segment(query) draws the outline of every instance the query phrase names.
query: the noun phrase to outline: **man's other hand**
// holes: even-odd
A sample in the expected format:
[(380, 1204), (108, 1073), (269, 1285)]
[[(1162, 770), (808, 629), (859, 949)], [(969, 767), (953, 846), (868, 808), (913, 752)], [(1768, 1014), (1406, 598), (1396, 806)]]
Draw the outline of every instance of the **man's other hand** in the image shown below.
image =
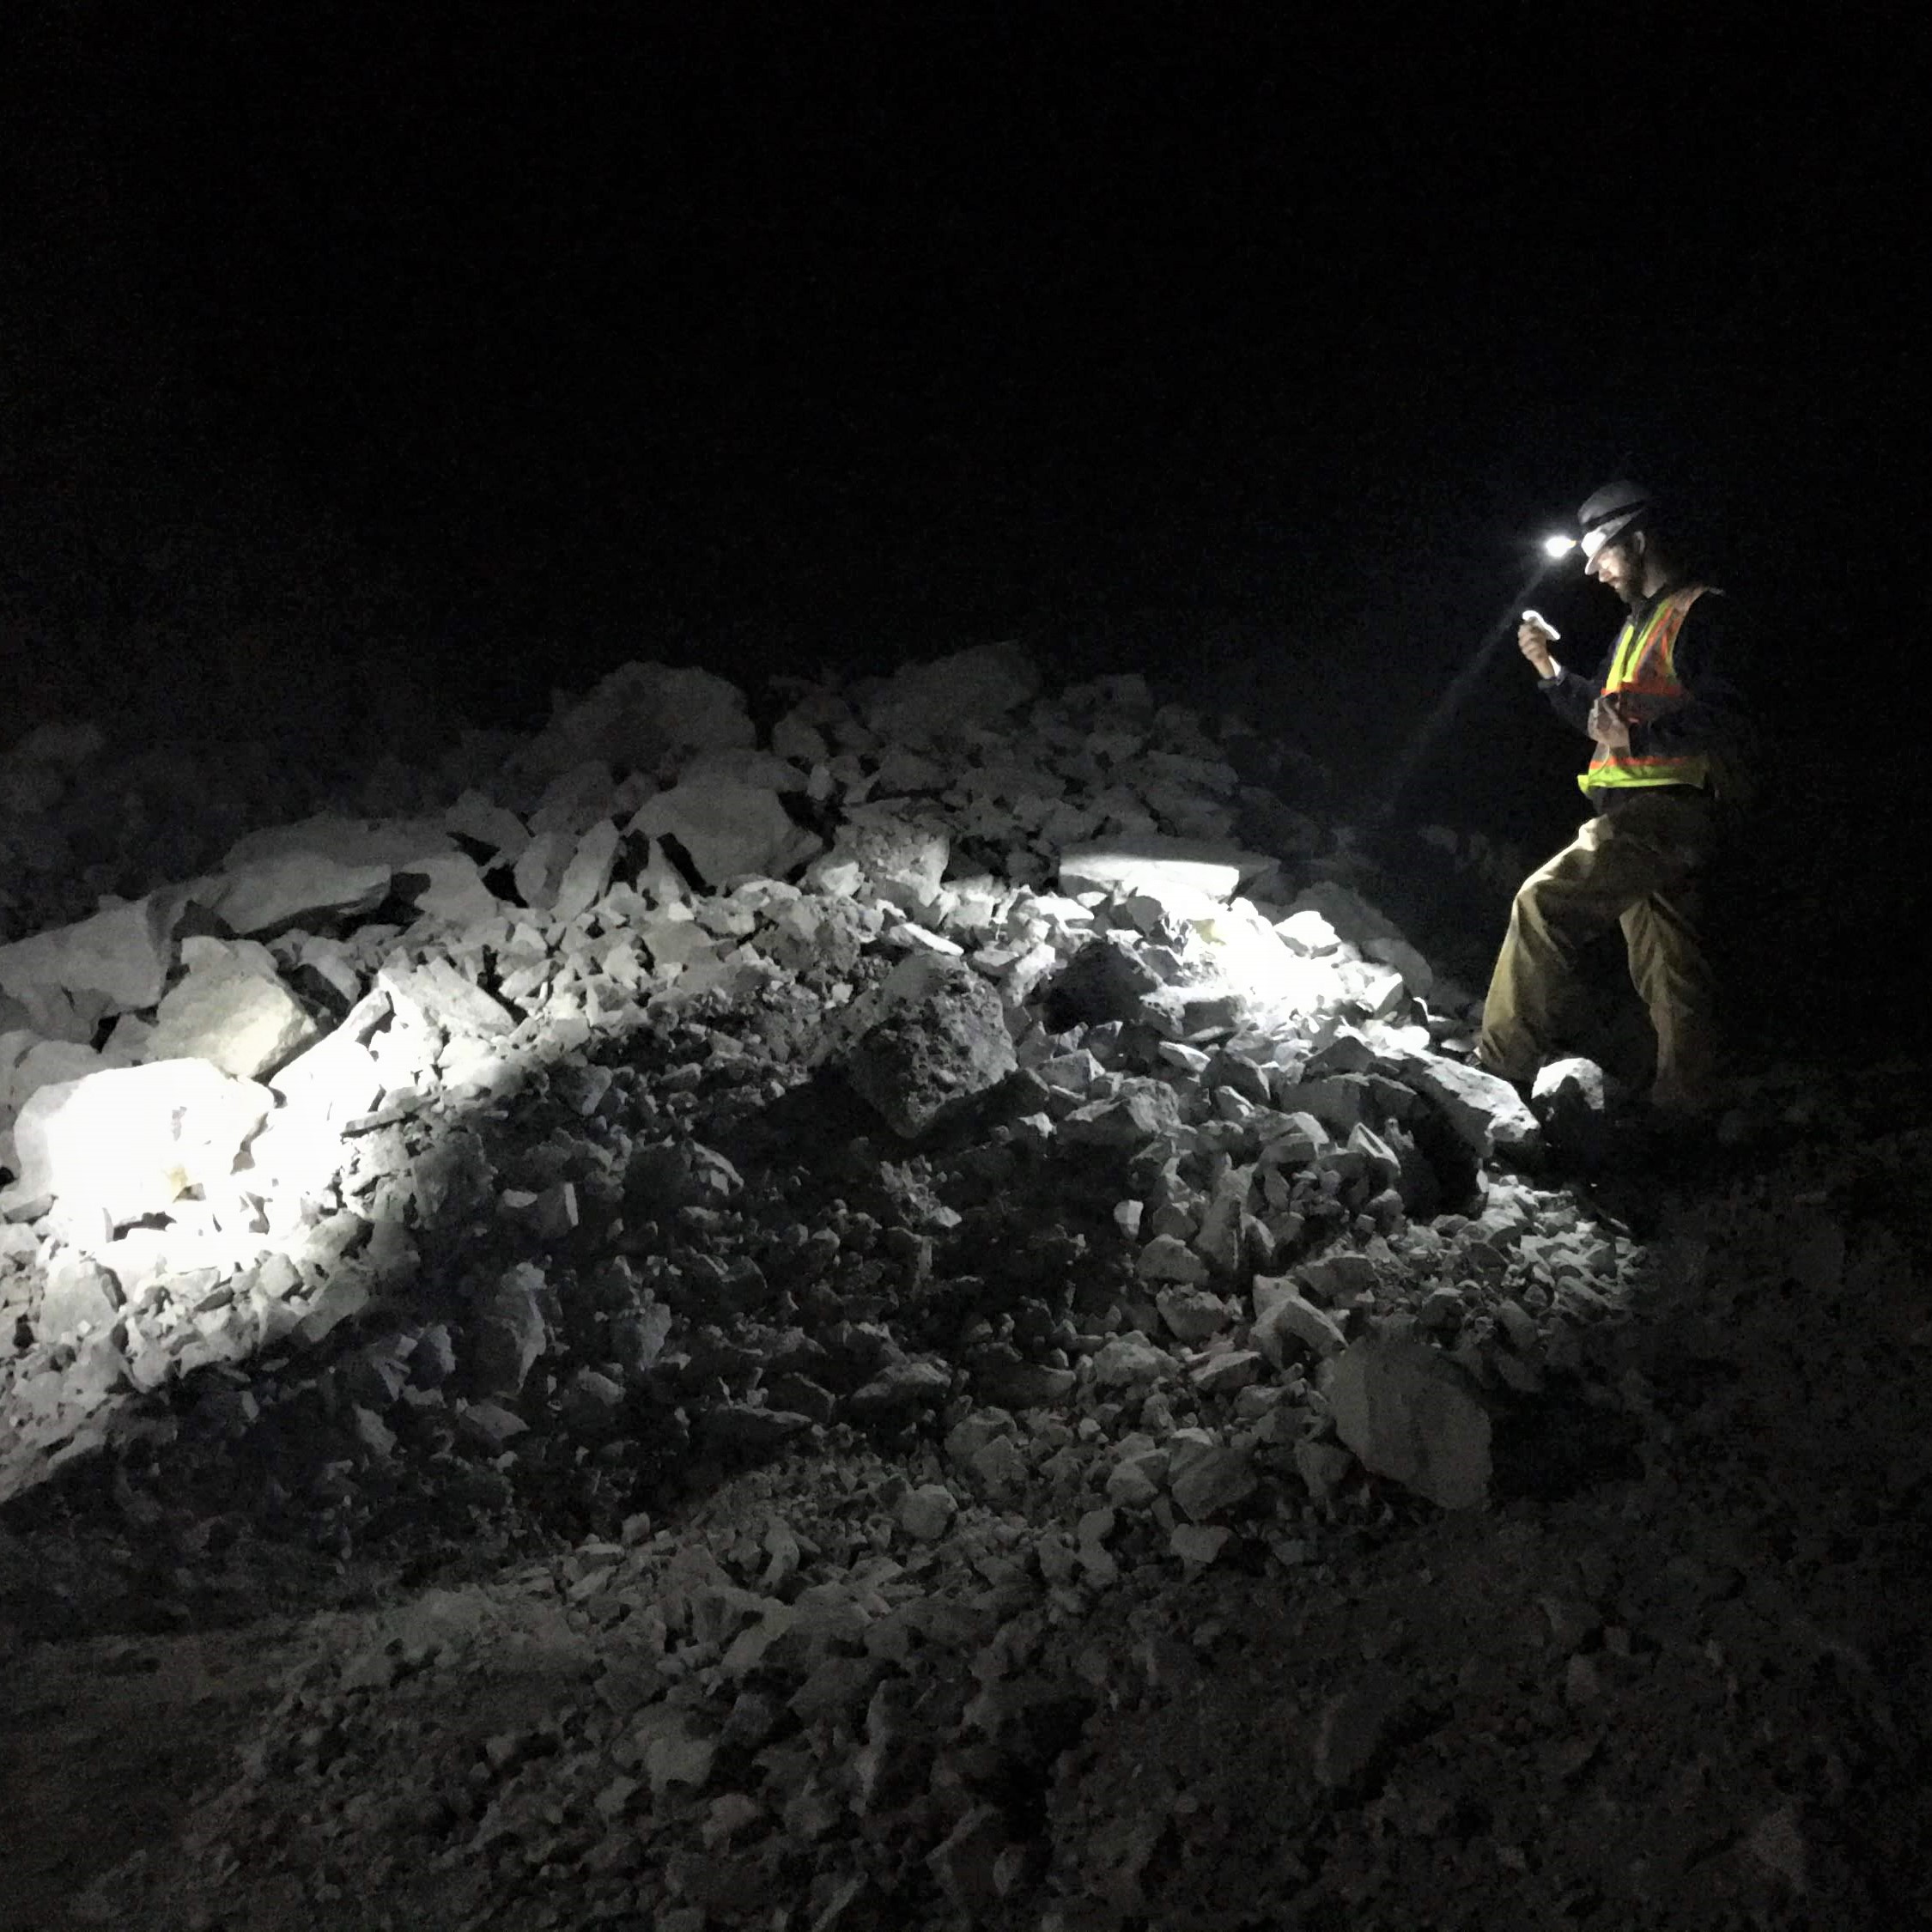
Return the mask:
[(1550, 638), (1547, 632), (1534, 623), (1527, 620), (1520, 623), (1517, 634), (1518, 646), (1523, 655), (1536, 670), (1540, 677), (1547, 678), (1555, 674), (1556, 665), (1549, 649)]
[(1628, 751), (1631, 743), (1629, 726), (1619, 713), (1615, 698), (1601, 695), (1593, 703), (1587, 728), (1590, 738), (1607, 750)]

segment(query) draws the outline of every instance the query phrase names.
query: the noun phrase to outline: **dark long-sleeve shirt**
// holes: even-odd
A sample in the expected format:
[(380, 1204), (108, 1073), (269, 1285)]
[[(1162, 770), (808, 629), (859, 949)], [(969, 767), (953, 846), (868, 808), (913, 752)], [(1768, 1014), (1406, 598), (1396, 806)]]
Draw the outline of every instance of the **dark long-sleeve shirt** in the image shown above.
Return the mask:
[[(1686, 702), (1662, 717), (1631, 726), (1631, 750), (1637, 756), (1702, 753), (1720, 754), (1738, 749), (1747, 717), (1743, 697), (1729, 674), (1738, 658), (1735, 635), (1740, 628), (1732, 600), (1720, 591), (1708, 590), (1684, 616), (1673, 651), (1676, 675), (1687, 694)], [(1593, 679), (1559, 666), (1557, 675), (1538, 682), (1558, 716), (1587, 736), (1589, 712), (1609, 677), (1617, 647), (1613, 640)], [(1640, 629), (1667, 592), (1661, 592), (1629, 612), (1630, 621)], [(1591, 795), (1600, 806), (1608, 788), (1601, 787)]]

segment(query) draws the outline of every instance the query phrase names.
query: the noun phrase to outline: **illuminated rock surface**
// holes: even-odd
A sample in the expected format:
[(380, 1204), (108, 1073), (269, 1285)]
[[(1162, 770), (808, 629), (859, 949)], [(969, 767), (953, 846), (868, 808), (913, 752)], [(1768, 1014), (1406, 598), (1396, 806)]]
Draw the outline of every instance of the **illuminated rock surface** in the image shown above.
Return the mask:
[(40, 1088), (27, 1101), (15, 1125), (21, 1193), (28, 1199), (52, 1198), (63, 1218), (78, 1223), (92, 1214), (120, 1223), (168, 1207), (188, 1188), (227, 1179), (245, 1142), (264, 1119), (275, 1097), (252, 1081), (231, 1078), (202, 1059), (176, 1059), (131, 1068), (112, 1069)]

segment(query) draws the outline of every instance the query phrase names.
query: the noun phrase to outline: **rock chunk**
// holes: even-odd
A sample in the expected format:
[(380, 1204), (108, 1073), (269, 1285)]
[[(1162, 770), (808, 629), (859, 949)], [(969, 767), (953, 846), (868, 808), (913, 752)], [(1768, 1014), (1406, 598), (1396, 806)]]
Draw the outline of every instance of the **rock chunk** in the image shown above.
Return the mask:
[(902, 1138), (922, 1135), (958, 1103), (987, 1090), (1017, 1069), (1017, 1061), (999, 993), (963, 963), (941, 956), (920, 953), (908, 956), (854, 1009), (840, 1065), (851, 1085)]
[(173, 957), (172, 936), (185, 902), (185, 893), (178, 890), (152, 894), (130, 905), (113, 908), (78, 923), (0, 946), (0, 990), (20, 999), (44, 1033), (56, 1030), (39, 1021), (50, 995), (94, 994), (106, 1012), (147, 1010), (160, 999)]
[(823, 841), (792, 821), (775, 791), (723, 777), (699, 777), (655, 795), (641, 806), (626, 829), (630, 835), (674, 837), (702, 880), (713, 889), (751, 874), (781, 878), (822, 850)]
[(240, 1079), (260, 1079), (276, 1071), (316, 1039), (318, 1030), (301, 1005), (277, 978), (266, 977), (258, 967), (225, 953), (191, 972), (161, 1000), (143, 1055), (149, 1060), (197, 1058)]
[(1403, 1081), (1437, 1103), (1463, 1145), (1480, 1159), (1499, 1151), (1530, 1153), (1540, 1148), (1542, 1133), (1534, 1116), (1509, 1082), (1480, 1068), (1436, 1054), (1402, 1054), (1400, 1064)]
[(600, 762), (614, 769), (662, 774), (692, 750), (754, 746), (757, 736), (741, 691), (726, 680), (702, 670), (633, 661), (611, 672), (577, 702), (559, 701), (549, 726), (524, 756), (531, 770), (559, 775), (586, 762)]
[(903, 666), (875, 691), (864, 708), (866, 725), (881, 737), (895, 742), (927, 741), (991, 722), (1031, 700), (1040, 688), (1039, 673), (1022, 651), (1008, 642), (975, 647), (933, 661)]
[(1334, 1359), (1325, 1388), (1339, 1436), (1365, 1467), (1449, 1509), (1473, 1508), (1485, 1503), (1492, 1470), (1490, 1418), (1466, 1371), (1436, 1350), (1414, 1340), (1372, 1338), (1355, 1344)]
[(166, 1208), (187, 1189), (230, 1175), (240, 1149), (261, 1124), (274, 1101), (267, 1087), (228, 1076), (203, 1059), (176, 1059), (136, 1067), (112, 1069), (40, 1088), (25, 1104), (14, 1129), (23, 1194), (55, 1197), (64, 1218), (98, 1212), (121, 1223)]

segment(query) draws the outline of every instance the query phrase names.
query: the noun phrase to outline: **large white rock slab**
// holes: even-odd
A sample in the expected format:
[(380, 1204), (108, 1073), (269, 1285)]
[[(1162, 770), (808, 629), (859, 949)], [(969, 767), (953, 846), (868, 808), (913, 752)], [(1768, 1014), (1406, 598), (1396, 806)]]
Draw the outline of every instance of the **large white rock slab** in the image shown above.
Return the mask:
[(179, 888), (157, 892), (129, 905), (110, 908), (75, 924), (0, 946), (0, 987), (35, 1013), (49, 992), (97, 995), (111, 1013), (151, 1008), (161, 997), (173, 959), (173, 934), (186, 897)]
[(714, 889), (748, 875), (781, 877), (823, 850), (823, 841), (790, 819), (775, 791), (711, 777), (678, 784), (646, 801), (627, 827), (628, 835), (674, 837), (706, 884)]
[(415, 904), (421, 914), (440, 924), (460, 927), (501, 916), (505, 908), (484, 882), (477, 862), (465, 853), (455, 852), (430, 854), (412, 860), (397, 872), (395, 883), (399, 892)]
[(18, 1030), (0, 1034), (0, 1165), (12, 1170), (17, 1166), (12, 1130), (18, 1111), (35, 1091), (52, 1084), (78, 1079), (110, 1064), (103, 1055), (84, 1044), (64, 1040), (46, 1040), (30, 1031)]
[(1235, 896), (1242, 878), (1263, 872), (1273, 861), (1233, 845), (1209, 840), (1192, 840), (1140, 833), (1072, 847), (1061, 853), (1059, 871), (1060, 889), (1069, 896), (1091, 890), (1145, 894), (1180, 919), (1197, 918), (1213, 905), (1224, 905)]
[(221, 865), (226, 873), (269, 860), (307, 854), (351, 866), (381, 866), (395, 869), (433, 854), (455, 851), (454, 840), (441, 819), (364, 819), (328, 813), (248, 833), (230, 847)]
[(589, 828), (578, 841), (557, 884), (550, 914), (557, 920), (566, 921), (578, 918), (600, 898), (610, 884), (621, 835), (616, 824), (605, 819)]
[(274, 1097), (265, 1086), (228, 1076), (202, 1059), (182, 1059), (100, 1072), (40, 1088), (24, 1105), (14, 1128), (22, 1198), (53, 1197), (62, 1218), (101, 1212), (116, 1223), (165, 1209), (190, 1188), (221, 1180), (233, 1172), (237, 1156), (272, 1107)]
[(345, 863), (315, 852), (298, 851), (262, 859), (198, 883), (194, 890), (197, 899), (241, 935), (278, 932), (317, 918), (343, 916), (374, 907), (388, 894), (392, 872), (387, 864)]

